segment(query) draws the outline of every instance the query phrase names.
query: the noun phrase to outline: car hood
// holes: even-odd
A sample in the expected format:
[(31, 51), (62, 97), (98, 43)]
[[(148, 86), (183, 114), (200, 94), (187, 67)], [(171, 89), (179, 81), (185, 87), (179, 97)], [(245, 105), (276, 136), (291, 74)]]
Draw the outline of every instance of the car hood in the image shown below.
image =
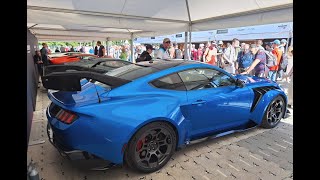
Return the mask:
[(240, 80), (246, 84), (254, 84), (269, 83), (267, 84), (271, 83), (275, 83), (274, 82), (266, 78), (253, 76), (249, 75), (236, 75), (234, 76), (235, 78)]

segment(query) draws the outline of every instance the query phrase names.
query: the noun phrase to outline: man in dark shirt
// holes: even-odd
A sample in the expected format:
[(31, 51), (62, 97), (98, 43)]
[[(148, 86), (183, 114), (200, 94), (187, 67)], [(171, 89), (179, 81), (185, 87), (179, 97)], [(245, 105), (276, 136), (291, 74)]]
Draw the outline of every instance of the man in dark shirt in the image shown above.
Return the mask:
[(265, 77), (265, 69), (266, 59), (266, 55), (264, 51), (260, 49), (259, 48), (256, 44), (251, 44), (250, 46), (250, 50), (254, 56), (254, 60), (250, 66), (246, 71), (241, 73), (242, 74), (249, 74), (253, 69), (255, 70), (255, 74), (253, 75), (260, 77)]
[(99, 57), (104, 57), (106, 53), (106, 49), (105, 48), (101, 43), (101, 41), (97, 41), (97, 43), (94, 51), (94, 55), (97, 55)]
[(153, 60), (152, 59), (152, 57), (150, 55), (154, 49), (152, 45), (148, 44), (145, 44), (146, 48), (146, 51), (145, 51), (141, 54), (139, 58), (136, 59), (136, 62), (147, 61)]
[(45, 66), (49, 64), (48, 51), (47, 47), (48, 49), (48, 47), (46, 43), (42, 43), (42, 47), (43, 46), (41, 50), (40, 49), (41, 56), (42, 62), (43, 60), (43, 65)]
[(250, 45), (244, 43), (243, 50), (238, 53), (236, 64), (236, 71), (238, 71), (238, 73), (241, 73), (248, 69), (253, 61), (254, 56), (250, 50)]

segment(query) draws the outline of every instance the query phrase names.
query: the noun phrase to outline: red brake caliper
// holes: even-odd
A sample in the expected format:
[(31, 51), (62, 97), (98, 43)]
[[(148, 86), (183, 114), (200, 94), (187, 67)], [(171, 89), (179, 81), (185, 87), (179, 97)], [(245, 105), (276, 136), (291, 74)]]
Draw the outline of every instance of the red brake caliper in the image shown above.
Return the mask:
[(139, 140), (137, 144), (136, 149), (137, 152), (142, 148), (143, 142), (142, 140)]

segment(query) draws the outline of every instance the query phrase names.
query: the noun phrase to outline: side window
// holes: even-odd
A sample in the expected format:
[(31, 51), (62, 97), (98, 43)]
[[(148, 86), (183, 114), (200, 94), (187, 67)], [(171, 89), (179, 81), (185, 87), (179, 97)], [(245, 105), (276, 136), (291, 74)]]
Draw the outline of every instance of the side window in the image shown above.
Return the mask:
[(226, 86), (230, 86), (235, 85), (235, 83), (234, 79), (233, 79), (227, 75), (222, 72), (219, 71), (215, 71), (215, 72), (212, 77), (212, 83), (218, 87)]
[(233, 79), (227, 75), (219, 71), (212, 69), (190, 69), (190, 70), (179, 72), (179, 74), (187, 89), (188, 90), (194, 90), (210, 88), (214, 88), (218, 87), (234, 85), (235, 84)]
[(155, 80), (151, 82), (152, 85), (158, 88), (164, 89), (177, 90), (186, 90), (186, 89), (183, 83), (178, 75), (178, 74), (175, 73)]
[(188, 91), (189, 90), (195, 90), (209, 88), (213, 88), (214, 86), (211, 82), (211, 80), (213, 73), (211, 69), (192, 69), (184, 71), (178, 73), (185, 85)]

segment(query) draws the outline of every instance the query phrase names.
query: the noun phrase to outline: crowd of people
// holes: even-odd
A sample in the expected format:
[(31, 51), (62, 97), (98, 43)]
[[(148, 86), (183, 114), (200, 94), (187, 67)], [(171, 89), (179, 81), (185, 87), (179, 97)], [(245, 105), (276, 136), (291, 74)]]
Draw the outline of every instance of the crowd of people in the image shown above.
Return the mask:
[[(277, 39), (272, 42), (268, 42), (264, 44), (262, 40), (257, 40), (250, 44), (242, 42), (241, 45), (239, 39), (233, 39), (231, 43), (224, 44), (222, 41), (207, 43), (206, 46), (200, 43), (199, 48), (195, 48), (195, 44), (192, 44), (190, 53), (186, 52), (184, 44), (180, 44), (172, 43), (169, 38), (165, 38), (159, 48), (154, 52), (148, 53), (155, 58), (160, 59), (189, 59), (206, 63), (217, 66), (232, 74), (248, 74), (260, 77), (265, 77), (273, 81), (280, 81), (284, 80), (289, 81), (293, 74), (293, 46), (287, 46), (287, 42), (284, 38), (281, 41)], [(267, 63), (270, 56), (274, 57), (276, 59), (276, 63), (272, 66)], [(152, 47), (149, 43), (147, 47)], [(137, 58), (141, 61), (141, 58)], [(139, 54), (136, 55), (139, 57)]]
[[(164, 38), (162, 44), (159, 46), (153, 46), (150, 44), (138, 45), (134, 45), (133, 56), (136, 62), (149, 61), (152, 59), (189, 59), (206, 63), (217, 66), (232, 74), (249, 74), (261, 77), (265, 77), (273, 81), (285, 80), (290, 81), (292, 77), (293, 65), (293, 46), (287, 46), (287, 42), (284, 38), (281, 41), (277, 39), (272, 42), (263, 43), (261, 39), (249, 44), (244, 42), (240, 43), (238, 39), (233, 39), (231, 43), (223, 43), (223, 41), (215, 41), (206, 43), (206, 45), (200, 43), (198, 48), (195, 48), (195, 44), (191, 44), (191, 50), (187, 51), (189, 44), (186, 47), (184, 43), (172, 43), (169, 38)], [(131, 50), (129, 45), (114, 46), (104, 47), (99, 40), (91, 53), (101, 57), (115, 58), (130, 61), (131, 61)], [(38, 65), (40, 74), (42, 70), (42, 65), (49, 65), (49, 59), (48, 54), (51, 53), (46, 43), (43, 43), (41, 50), (37, 51), (35, 57), (35, 63)], [(276, 64), (273, 66), (267, 66), (268, 57), (272, 54), (276, 59)], [(78, 47), (81, 52), (85, 53), (86, 47)], [(70, 49), (74, 50), (73, 47)], [(63, 50), (66, 51), (65, 47)]]
[[(293, 57), (293, 47), (289, 46), (286, 50), (286, 39), (276, 40), (264, 44), (262, 40), (257, 40), (253, 43), (249, 44), (245, 43), (240, 43), (239, 39), (233, 39), (231, 43), (224, 43), (220, 41), (209, 42), (205, 45), (200, 43), (198, 48), (195, 48), (195, 44), (191, 44), (191, 51), (184, 52), (188, 49), (189, 44), (185, 47), (184, 43), (172, 43), (169, 38), (165, 38), (160, 46), (153, 46), (149, 44), (139, 45), (134, 45), (133, 58), (138, 62), (143, 61), (147, 61), (154, 58), (163, 59), (189, 59), (206, 63), (218, 66), (223, 69), (232, 74), (250, 74), (255, 76), (264, 77), (274, 81), (286, 79), (289, 82), (292, 75)], [(90, 49), (86, 48), (87, 46), (78, 47), (74, 48), (72, 47), (67, 51), (71, 52), (79, 49), (79, 52), (96, 54), (99, 57), (106, 57), (132, 61), (131, 56), (131, 50), (129, 45), (114, 46), (110, 46), (107, 51), (100, 41), (97, 41), (96, 46)], [(41, 56), (41, 61), (34, 62), (39, 65), (39, 72), (43, 63), (45, 65), (49, 64), (48, 56), (51, 52), (46, 43), (43, 43), (40, 51), (36, 52), (37, 60)], [(266, 65), (267, 64), (268, 52), (274, 55), (277, 60), (277, 64), (271, 67)], [(60, 47), (60, 52), (67, 52), (66, 47)]]

